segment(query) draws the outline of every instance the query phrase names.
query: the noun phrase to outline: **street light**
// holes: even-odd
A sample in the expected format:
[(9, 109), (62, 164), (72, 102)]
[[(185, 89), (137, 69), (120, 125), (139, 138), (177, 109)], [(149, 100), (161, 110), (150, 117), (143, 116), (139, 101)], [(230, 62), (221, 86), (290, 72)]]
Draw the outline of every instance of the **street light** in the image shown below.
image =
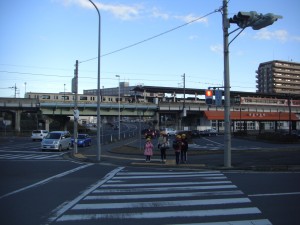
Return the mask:
[[(228, 5), (228, 0), (223, 0), (223, 15), (222, 19), (223, 23), (224, 59), (224, 96), (225, 100), (224, 109), (224, 167), (231, 167), (231, 130), (230, 125), (231, 127), (230, 114), (230, 87), (229, 64), (229, 44), (246, 28), (251, 27), (255, 30), (261, 29), (274, 23), (278, 19), (283, 17), (281, 16), (270, 13), (264, 15), (262, 14), (258, 14), (254, 11), (248, 12), (240, 12), (236, 15), (229, 19), (227, 18), (228, 14), (227, 3)], [(230, 43), (228, 43), (228, 36), (239, 29), (242, 29), (231, 41)], [(235, 23), (240, 27), (229, 33), (228, 32), (229, 26), (230, 28), (230, 23)]]
[(121, 130), (120, 121), (120, 75), (116, 75), (114, 76), (118, 77), (118, 85), (119, 83), (118, 88), (118, 140), (120, 140), (120, 128)]
[(100, 133), (101, 129), (100, 128), (101, 124), (100, 109), (100, 55), (101, 31), (101, 16), (99, 11), (96, 5), (90, 0), (88, 1), (94, 6), (97, 11), (99, 19), (98, 28), (98, 68), (97, 87), (97, 161), (99, 162), (101, 158), (101, 139)]

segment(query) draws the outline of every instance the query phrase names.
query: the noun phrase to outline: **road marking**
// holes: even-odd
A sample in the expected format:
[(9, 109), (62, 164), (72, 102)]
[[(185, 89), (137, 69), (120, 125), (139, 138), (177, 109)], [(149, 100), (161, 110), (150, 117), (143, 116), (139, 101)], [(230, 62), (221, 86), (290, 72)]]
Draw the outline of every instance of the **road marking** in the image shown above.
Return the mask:
[(85, 204), (87, 203), (79, 204), (75, 205), (73, 209), (71, 210), (76, 210), (107, 209), (112, 209), (133, 208), (138, 208), (142, 207), (145, 208), (156, 207), (154, 208), (161, 207), (167, 207), (198, 206), (214, 205), (231, 204), (245, 203), (249, 203), (251, 202), (249, 198), (228, 198), (226, 199), (216, 199), (194, 200), (190, 200), (168, 201), (161, 201), (141, 202), (119, 203), (95, 203)]
[(220, 142), (213, 141), (207, 138), (203, 137), (203, 139), (209, 142), (211, 142), (220, 146), (224, 145), (222, 144), (224, 143), (218, 143)]
[[(105, 183), (113, 177), (120, 171), (125, 167), (118, 167), (110, 172), (102, 179), (97, 182), (89, 188), (87, 189), (80, 195), (73, 200), (57, 208), (53, 211), (51, 212), (54, 214), (50, 219), (49, 217), (48, 221), (49, 222), (45, 225), (50, 224), (54, 221), (59, 221), (60, 219), (59, 217), (65, 213), (66, 211), (70, 209), (86, 196)], [(91, 165), (93, 164), (88, 164)]]
[(291, 192), (287, 193), (273, 193), (259, 194), (255, 194), (247, 195), (250, 197), (256, 197), (271, 196), (277, 196), (292, 195), (300, 195), (300, 192)]
[(171, 225), (272, 225), (272, 224), (269, 220), (265, 219), (262, 219), (258, 220), (252, 220), (236, 221), (218, 222), (199, 223), (179, 224), (168, 224)]
[[(146, 220), (158, 219), (173, 218), (175, 222), (179, 222), (174, 218), (194, 217), (192, 221), (196, 222), (189, 225), (196, 225), (200, 218), (208, 218), (204, 220), (211, 221), (206, 225), (228, 225), (232, 224), (237, 225), (271, 225), (270, 221), (261, 217), (261, 211), (256, 207), (251, 205), (251, 199), (247, 196), (228, 180), (223, 174), (218, 171), (192, 172), (183, 172), (167, 171), (159, 173), (155, 172), (132, 172), (123, 170), (114, 174), (109, 180), (95, 188), (79, 198), (71, 204), (65, 203), (61, 208), (66, 208), (61, 214), (54, 219), (56, 223), (63, 222), (70, 222), (74, 221), (83, 223), (97, 220), (105, 222), (107, 219), (113, 223), (120, 221), (141, 219)], [(243, 217), (243, 221), (235, 221), (234, 223), (226, 222), (230, 217), (236, 219), (239, 215)], [(209, 180), (208, 177), (222, 177), (222, 180)], [(217, 223), (212, 222), (215, 217), (220, 217)], [(163, 182), (159, 183), (157, 177), (162, 178)], [(135, 223), (133, 220), (129, 223)]]
[[(133, 184), (120, 184), (118, 183), (117, 187), (139, 187), (164, 186), (180, 186), (195, 185), (199, 185), (216, 184), (226, 184), (233, 183), (230, 181), (206, 181), (204, 182), (185, 182), (179, 183), (173, 182), (175, 183), (151, 183)], [(116, 187), (116, 184), (113, 182), (114, 183), (102, 185), (102, 187)], [(109, 181), (108, 183), (110, 183)]]
[(181, 191), (190, 190), (188, 191), (194, 190), (198, 190), (217, 189), (230, 189), (237, 188), (237, 186), (233, 185), (209, 185), (205, 186), (197, 186), (179, 187), (162, 187), (158, 188), (152, 187), (154, 188), (141, 188), (117, 189), (105, 189), (95, 190), (95, 193), (111, 193), (130, 192), (142, 192), (161, 191)]
[(214, 196), (238, 195), (242, 195), (244, 194), (243, 192), (238, 190), (233, 190), (235, 191), (216, 191), (200, 192), (182, 193), (178, 192), (174, 193), (151, 194), (146, 194), (148, 195), (142, 194), (135, 194), (123, 195), (125, 194), (119, 195), (93, 195), (85, 197), (84, 200), (121, 200), (128, 199), (126, 200), (139, 199), (144, 199), (165, 198), (178, 198), (193, 197)]
[(60, 222), (69, 221), (81, 221), (85, 220), (104, 219), (146, 219), (163, 218), (167, 218), (186, 217), (187, 214), (190, 217), (198, 217), (221, 216), (237, 215), (252, 214), (259, 214), (262, 212), (258, 208), (254, 207), (248, 207), (246, 208), (241, 208), (219, 209), (203, 210), (179, 211), (171, 212), (173, 211), (165, 212), (148, 212), (132, 213), (128, 213), (96, 214), (86, 214), (68, 215), (64, 215), (56, 220)]
[(220, 173), (214, 174), (216, 173), (206, 174), (197, 173), (191, 174), (174, 174), (175, 173), (168, 175), (169, 174), (155, 175), (151, 175), (147, 176), (143, 175), (131, 176), (121, 176), (113, 178), (114, 179), (133, 179), (141, 179), (141, 178), (145, 179), (162, 178), (177, 178), (198, 177), (202, 177), (221, 176), (223, 177), (224, 175)]
[(16, 194), (29, 189), (32, 188), (34, 188), (38, 186), (43, 185), (55, 179), (60, 178), (67, 175), (77, 171), (85, 168), (94, 164), (87, 164), (82, 166), (81, 166), (65, 172), (58, 174), (48, 178), (36, 183), (22, 188), (6, 194), (1, 196), (0, 195), (0, 199), (10, 196), (14, 194)]
[[(194, 172), (176, 172), (170, 171), (172, 172), (161, 172), (158, 174), (163, 175), (179, 175), (194, 174), (192, 175), (199, 174), (217, 174), (225, 176), (219, 171), (212, 171)], [(156, 176), (158, 175), (157, 172), (121, 172), (117, 174), (119, 175), (117, 176), (125, 176), (142, 175), (148, 175), (146, 176), (152, 175)]]
[(5, 160), (35, 160), (48, 159), (62, 156), (64, 153), (46, 154), (42, 154), (38, 153), (34, 154), (28, 154), (23, 152), (23, 154), (0, 154), (0, 159)]

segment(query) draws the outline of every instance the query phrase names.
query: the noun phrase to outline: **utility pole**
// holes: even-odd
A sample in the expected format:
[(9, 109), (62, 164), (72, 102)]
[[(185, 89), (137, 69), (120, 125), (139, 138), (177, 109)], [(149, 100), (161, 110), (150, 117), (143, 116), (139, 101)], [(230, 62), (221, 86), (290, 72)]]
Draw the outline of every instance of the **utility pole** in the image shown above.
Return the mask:
[[(185, 110), (185, 73), (183, 74), (184, 101), (183, 101), (183, 111)], [(184, 112), (183, 112), (184, 113)]]
[(78, 102), (78, 60), (76, 60), (75, 68), (74, 73), (74, 77), (72, 83), (72, 90), (75, 94), (74, 107), (74, 142), (74, 154), (77, 154), (78, 152), (78, 145), (77, 147), (78, 139), (78, 121), (79, 117)]
[(230, 86), (229, 65), (229, 48), (228, 39), (229, 35), (228, 30), (230, 26), (229, 21), (227, 17), (228, 15), (227, 0), (223, 0), (223, 29), (224, 61), (224, 95), (225, 99), (224, 108), (224, 166), (227, 167), (231, 167), (231, 131), (230, 124), (231, 126), (230, 117)]
[(14, 87), (12, 87), (14, 90), (14, 98), (18, 97), (17, 96), (17, 89), (16, 82)]
[(118, 138), (119, 142), (121, 139), (120, 134), (121, 136), (121, 127), (120, 120), (121, 122), (120, 113), (120, 75), (116, 75), (114, 76), (118, 77)]

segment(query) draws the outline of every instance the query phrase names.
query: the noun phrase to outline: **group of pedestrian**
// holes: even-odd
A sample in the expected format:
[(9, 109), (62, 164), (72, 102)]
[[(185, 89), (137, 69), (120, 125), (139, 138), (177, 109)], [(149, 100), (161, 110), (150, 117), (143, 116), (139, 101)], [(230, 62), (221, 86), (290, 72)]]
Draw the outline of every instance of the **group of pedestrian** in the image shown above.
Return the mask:
[[(183, 135), (176, 135), (176, 137), (172, 144), (173, 149), (175, 153), (175, 160), (177, 165), (181, 163), (187, 163), (188, 142), (185, 134), (181, 134)], [(159, 137), (158, 140), (158, 148), (160, 151), (161, 158), (161, 162), (164, 163), (166, 162), (166, 152), (170, 147), (170, 146), (167, 134), (165, 132), (161, 132)], [(153, 152), (154, 146), (152, 142), (150, 137), (148, 137), (145, 144), (144, 149), (144, 154), (146, 157), (146, 162), (150, 162), (153, 155)]]
[(173, 148), (175, 152), (175, 159), (177, 166), (180, 162), (183, 163), (187, 163), (187, 159), (188, 143), (187, 139), (185, 134), (181, 134), (183, 135), (176, 135), (176, 139), (173, 142)]

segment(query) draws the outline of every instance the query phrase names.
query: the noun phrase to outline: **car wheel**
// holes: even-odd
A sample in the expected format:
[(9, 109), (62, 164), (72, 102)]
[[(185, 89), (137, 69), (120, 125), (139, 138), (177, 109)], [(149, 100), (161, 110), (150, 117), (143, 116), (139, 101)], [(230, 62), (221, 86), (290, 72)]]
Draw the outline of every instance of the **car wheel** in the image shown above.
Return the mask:
[(62, 150), (62, 146), (60, 144), (58, 150), (60, 153)]
[(70, 149), (70, 145), (71, 145), (69, 142), (67, 149), (68, 151)]

